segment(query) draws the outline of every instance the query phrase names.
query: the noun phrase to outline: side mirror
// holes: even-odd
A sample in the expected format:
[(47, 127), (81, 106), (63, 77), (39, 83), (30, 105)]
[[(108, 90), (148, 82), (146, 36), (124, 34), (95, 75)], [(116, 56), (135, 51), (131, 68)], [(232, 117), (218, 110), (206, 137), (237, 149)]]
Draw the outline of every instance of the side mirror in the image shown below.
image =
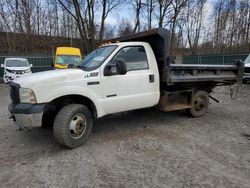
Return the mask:
[(106, 65), (104, 69), (104, 76), (110, 76), (115, 74), (112, 72), (112, 67), (114, 66), (110, 65)]
[(127, 69), (126, 64), (124, 60), (125, 59), (120, 59), (122, 58), (118, 59), (117, 58), (116, 67), (117, 74), (124, 75), (127, 73)]
[(31, 69), (33, 66), (33, 64), (30, 64)]
[(1, 68), (4, 68), (4, 64), (1, 64)]
[(73, 64), (68, 64), (67, 68), (68, 66), (69, 70), (70, 68), (74, 68), (76, 66)]
[(116, 64), (109, 64), (105, 66), (104, 71), (104, 76), (119, 75), (125, 75), (127, 72), (126, 64), (124, 60), (122, 59), (117, 59), (115, 63)]

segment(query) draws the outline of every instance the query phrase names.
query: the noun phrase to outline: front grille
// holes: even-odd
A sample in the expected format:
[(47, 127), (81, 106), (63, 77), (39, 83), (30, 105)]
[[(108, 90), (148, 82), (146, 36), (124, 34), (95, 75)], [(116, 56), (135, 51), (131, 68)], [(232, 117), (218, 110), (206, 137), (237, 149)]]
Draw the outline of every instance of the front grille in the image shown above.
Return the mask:
[(20, 103), (19, 91), (20, 85), (12, 82), (10, 84), (9, 82), (10, 90), (10, 97), (13, 105), (15, 105), (19, 103)]
[(24, 71), (14, 71), (15, 74), (24, 74)]
[(27, 70), (14, 70), (6, 69), (7, 72), (19, 75), (23, 74), (27, 72)]
[(244, 72), (246, 73), (250, 73), (250, 67), (245, 67)]

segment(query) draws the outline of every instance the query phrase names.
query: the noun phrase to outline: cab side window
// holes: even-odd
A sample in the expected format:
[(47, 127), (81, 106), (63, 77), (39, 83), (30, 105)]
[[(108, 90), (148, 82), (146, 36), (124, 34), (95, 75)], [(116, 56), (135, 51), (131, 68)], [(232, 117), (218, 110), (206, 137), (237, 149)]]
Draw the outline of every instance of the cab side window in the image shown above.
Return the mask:
[(140, 46), (132, 46), (128, 47), (122, 48), (114, 58), (112, 62), (116, 62), (117, 59), (121, 59), (125, 61), (127, 69), (127, 71), (137, 70), (141, 70), (148, 69), (148, 63), (146, 53), (144, 47)]

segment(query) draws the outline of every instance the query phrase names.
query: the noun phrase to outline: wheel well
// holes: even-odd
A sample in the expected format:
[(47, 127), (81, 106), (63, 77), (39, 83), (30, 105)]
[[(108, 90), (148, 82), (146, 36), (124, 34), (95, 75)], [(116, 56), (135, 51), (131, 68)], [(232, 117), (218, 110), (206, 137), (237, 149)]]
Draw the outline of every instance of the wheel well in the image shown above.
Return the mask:
[(89, 98), (79, 95), (66, 95), (57, 98), (46, 104), (46, 106), (44, 110), (43, 118), (42, 119), (42, 123), (44, 127), (53, 126), (53, 123), (56, 116), (59, 111), (65, 106), (69, 104), (82, 104), (86, 106), (87, 106), (91, 113), (93, 118), (96, 118), (97, 116), (97, 111), (95, 105)]

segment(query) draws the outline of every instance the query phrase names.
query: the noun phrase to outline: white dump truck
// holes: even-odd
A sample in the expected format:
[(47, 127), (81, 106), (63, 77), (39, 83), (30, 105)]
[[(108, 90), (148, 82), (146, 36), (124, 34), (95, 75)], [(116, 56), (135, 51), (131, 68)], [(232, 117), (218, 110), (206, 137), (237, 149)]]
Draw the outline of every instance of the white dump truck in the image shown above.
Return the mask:
[(91, 132), (93, 124), (93, 120), (110, 114), (150, 107), (154, 107), (164, 111), (180, 110), (184, 109), (193, 117), (199, 117), (205, 114), (209, 105), (209, 96), (215, 86), (229, 85), (242, 81), (242, 77), (244, 69), (244, 64), (240, 61), (232, 65), (190, 65), (176, 64), (169, 55), (168, 50), (168, 31), (164, 29), (154, 29), (148, 31), (110, 40), (109, 43), (98, 48), (84, 58), (83, 63), (79, 66), (71, 69), (59, 70), (54, 70), (37, 73), (19, 79), (15, 82), (9, 84), (11, 88), (10, 93), (12, 102), (9, 106), (11, 117), (17, 126), (31, 128), (44, 126), (52, 124), (55, 139), (61, 144), (71, 148), (76, 147), (86, 142)]

